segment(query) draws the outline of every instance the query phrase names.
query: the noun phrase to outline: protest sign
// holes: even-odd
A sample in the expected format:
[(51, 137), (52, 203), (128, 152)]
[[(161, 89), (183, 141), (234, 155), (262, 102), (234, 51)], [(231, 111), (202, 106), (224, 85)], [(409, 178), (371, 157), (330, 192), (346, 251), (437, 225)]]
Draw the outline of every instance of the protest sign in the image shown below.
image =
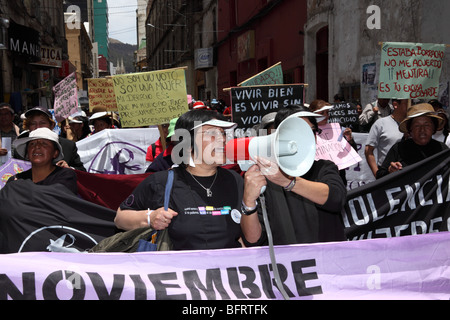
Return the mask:
[(329, 110), (329, 118), (328, 123), (339, 123), (343, 127), (352, 129), (353, 132), (359, 129), (359, 115), (357, 109), (355, 105), (351, 103), (344, 102), (342, 103), (337, 103), (333, 104), (333, 109)]
[(351, 191), (347, 194), (347, 202), (342, 212), (345, 225), (347, 238), (352, 240), (363, 239), (396, 237), (429, 233), (450, 231), (450, 149), (423, 161), (364, 186)]
[(57, 122), (61, 122), (68, 118), (69, 116), (78, 111), (78, 91), (76, 79), (76, 73), (74, 72), (54, 86), (53, 90), (55, 97), (54, 107), (55, 117)]
[(338, 123), (332, 123), (319, 127), (322, 130), (321, 134), (316, 136), (316, 160), (328, 160), (334, 162), (340, 170), (348, 168), (362, 161), (362, 160), (358, 153), (351, 146), (343, 136), (343, 130)]
[[(178, 252), (149, 252), (128, 254), (106, 253), (53, 253), (39, 252), (3, 255), (0, 267), (0, 300), (172, 300), (165, 314), (181, 317), (201, 305), (210, 312), (207, 318), (223, 318), (236, 303), (246, 304), (248, 313), (255, 300), (264, 305), (273, 300), (279, 300), (283, 298), (273, 278), (273, 272), (268, 247)], [(440, 233), (432, 235), (323, 244), (281, 246), (275, 248), (277, 264), (285, 291), (291, 300), (434, 300), (448, 300), (450, 296), (450, 262), (449, 255), (450, 233)], [(270, 319), (276, 318), (281, 312), (274, 312), (271, 303), (266, 311)], [(226, 305), (212, 304), (204, 301), (199, 304), (199, 300), (225, 300)], [(185, 300), (187, 307), (178, 307)], [(276, 304), (286, 309), (286, 304)]]
[(112, 79), (108, 78), (99, 78), (95, 79), (88, 79), (89, 108), (90, 112), (95, 108), (93, 107), (99, 106), (106, 107), (106, 111), (117, 111), (117, 106), (113, 83)]
[(379, 98), (412, 99), (438, 99), (440, 78), (445, 54), (445, 45), (434, 44), (406, 43), (391, 43), (387, 42), (382, 44), (381, 63), (379, 86)]
[(188, 111), (187, 94), (184, 68), (178, 68), (151, 72), (112, 76), (118, 109), (121, 119), (122, 128), (134, 128), (168, 123), (173, 119), (178, 117)]
[(277, 64), (252, 77), (241, 83), (237, 86), (250, 86), (269, 85), (284, 84), (283, 73), (281, 62)]
[(237, 87), (231, 88), (232, 114), (233, 122), (237, 123), (239, 129), (247, 129), (251, 128), (255, 125), (260, 124), (263, 117), (268, 114), (274, 112), (291, 104), (302, 105), (304, 100), (304, 84), (293, 84), (291, 85), (261, 86), (247, 87)]

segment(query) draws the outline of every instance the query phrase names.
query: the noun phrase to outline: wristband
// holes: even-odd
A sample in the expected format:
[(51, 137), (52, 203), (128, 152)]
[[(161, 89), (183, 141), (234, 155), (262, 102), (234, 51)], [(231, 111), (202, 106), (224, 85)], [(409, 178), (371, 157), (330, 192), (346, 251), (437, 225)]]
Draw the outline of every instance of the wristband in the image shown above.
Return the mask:
[(284, 187), (284, 190), (288, 192), (291, 192), (295, 186), (296, 184), (296, 178), (292, 179), (288, 186)]
[(147, 223), (150, 228), (151, 226), (150, 216), (153, 211), (153, 210), (148, 209), (147, 214)]
[(256, 200), (256, 206), (252, 208), (246, 206), (243, 200), (242, 202), (241, 208), (242, 214), (243, 214), (247, 216), (251, 215), (257, 212), (257, 208), (258, 204)]

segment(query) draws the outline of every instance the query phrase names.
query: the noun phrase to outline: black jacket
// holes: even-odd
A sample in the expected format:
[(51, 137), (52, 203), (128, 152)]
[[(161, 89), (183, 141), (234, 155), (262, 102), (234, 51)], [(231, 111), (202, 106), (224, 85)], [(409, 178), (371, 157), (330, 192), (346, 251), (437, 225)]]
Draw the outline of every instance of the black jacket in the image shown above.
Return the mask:
[[(315, 161), (310, 171), (302, 177), (311, 181), (326, 183), (330, 189), (328, 201), (322, 206), (317, 205), (310, 201), (292, 192), (287, 192), (280, 186), (274, 184), (269, 181), (264, 196), (267, 209), (267, 213), (273, 237), (274, 245), (284, 245), (308, 243), (343, 241), (346, 240), (341, 212), (346, 200), (347, 190), (339, 174), (337, 166), (332, 162), (323, 160)], [(260, 205), (258, 211), (263, 230), (261, 237), (257, 243), (249, 243), (244, 239), (246, 246), (258, 246), (267, 245), (268, 241), (263, 220), (263, 213)]]
[(70, 140), (60, 137), (59, 142), (63, 150), (64, 155), (64, 159), (68, 164), (71, 167), (77, 170), (82, 171), (86, 171), (80, 158), (76, 144), (76, 143)]
[(400, 162), (404, 168), (411, 165), (419, 162), (425, 160), (425, 159), (441, 152), (448, 149), (446, 144), (433, 139), (425, 146), (421, 146), (416, 144), (411, 138), (407, 140), (403, 140), (395, 144), (389, 151), (383, 163), (379, 168), (376, 175), (376, 178), (379, 179), (389, 174), (389, 167), (392, 162)]

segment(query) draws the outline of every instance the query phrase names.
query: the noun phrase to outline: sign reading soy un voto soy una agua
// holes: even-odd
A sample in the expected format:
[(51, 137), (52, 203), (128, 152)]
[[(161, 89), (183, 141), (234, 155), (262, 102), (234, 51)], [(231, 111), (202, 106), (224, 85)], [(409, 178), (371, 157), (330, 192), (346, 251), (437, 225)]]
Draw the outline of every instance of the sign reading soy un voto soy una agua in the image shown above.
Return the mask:
[(187, 94), (185, 76), (185, 70), (182, 68), (150, 72), (113, 76), (113, 81), (118, 110), (121, 118), (121, 123), (124, 128), (133, 128), (164, 124), (169, 123), (171, 119), (176, 118), (188, 111)]
[(258, 86), (246, 87), (239, 87), (231, 88), (232, 114), (233, 122), (237, 123), (239, 129), (249, 129), (256, 125), (260, 124), (263, 116), (273, 112), (278, 112), (280, 109), (292, 104), (299, 105), (303, 105), (304, 93), (304, 84), (293, 84), (291, 85)]

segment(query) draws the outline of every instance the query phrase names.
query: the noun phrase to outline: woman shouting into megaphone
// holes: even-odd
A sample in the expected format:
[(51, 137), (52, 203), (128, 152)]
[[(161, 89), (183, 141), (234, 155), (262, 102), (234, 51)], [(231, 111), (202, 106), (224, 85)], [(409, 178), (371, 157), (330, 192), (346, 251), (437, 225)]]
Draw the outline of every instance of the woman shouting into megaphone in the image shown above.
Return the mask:
[(166, 209), (164, 204), (166, 186), (168, 179), (168, 170), (155, 173), (146, 178), (120, 206), (115, 219), (117, 227), (124, 230), (131, 230), (148, 227), (158, 231), (167, 230), (173, 250), (199, 250), (220, 249), (241, 247), (240, 213), (244, 186), (242, 177), (236, 172), (221, 167), (226, 163), (225, 148), (227, 130), (233, 129), (236, 125), (225, 118), (217, 112), (199, 109), (190, 111), (182, 115), (176, 122), (173, 141), (177, 141), (172, 152), (172, 160), (176, 165), (170, 169), (174, 174), (173, 186), (170, 193), (170, 200)]
[[(267, 245), (267, 238), (262, 221), (262, 209), (257, 200), (260, 195), (259, 190), (265, 186), (264, 200), (275, 245), (281, 245), (324, 242), (345, 241), (344, 226), (341, 216), (341, 210), (345, 204), (346, 194), (346, 188), (339, 174), (337, 166), (332, 162), (323, 160), (313, 161), (309, 171), (300, 177), (291, 177), (280, 168), (279, 164), (263, 158), (257, 158), (256, 163), (245, 175), (245, 187), (243, 199), (244, 208), (252, 209), (257, 208), (253, 213), (259, 214), (244, 214), (240, 220), (246, 246), (260, 246)], [(279, 127), (285, 120), (291, 117), (298, 117), (304, 120), (310, 127), (313, 133), (317, 135), (318, 127), (316, 118), (321, 116), (309, 111), (306, 107), (298, 106), (289, 106), (278, 112), (275, 122), (275, 129)]]

